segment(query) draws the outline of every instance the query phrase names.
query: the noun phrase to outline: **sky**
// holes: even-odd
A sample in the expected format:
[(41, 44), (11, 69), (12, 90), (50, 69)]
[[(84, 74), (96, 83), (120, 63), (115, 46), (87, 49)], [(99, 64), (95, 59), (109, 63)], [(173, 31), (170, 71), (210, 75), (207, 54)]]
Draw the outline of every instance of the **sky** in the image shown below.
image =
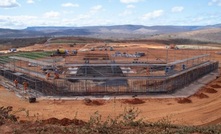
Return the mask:
[(36, 26), (68, 26), (72, 27), (89, 26), (101, 26), (122, 25), (126, 24), (141, 25), (149, 26), (160, 25), (177, 25), (181, 26), (198, 25), (210, 25), (217, 24), (221, 22), (221, 0), (0, 0), (0, 28), (23, 29), (27, 27)]

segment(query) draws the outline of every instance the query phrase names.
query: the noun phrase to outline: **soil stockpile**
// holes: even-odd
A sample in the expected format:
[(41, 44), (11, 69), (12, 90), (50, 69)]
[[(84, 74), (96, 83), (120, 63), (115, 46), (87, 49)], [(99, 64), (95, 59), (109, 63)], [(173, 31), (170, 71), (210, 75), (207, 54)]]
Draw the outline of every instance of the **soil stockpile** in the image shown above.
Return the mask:
[(137, 98), (133, 98), (135, 99), (127, 99), (123, 101), (123, 103), (134, 104), (142, 104), (146, 102), (142, 100)]
[(203, 93), (197, 93), (192, 96), (194, 96), (201, 99), (205, 98), (209, 98), (209, 96)]
[(215, 89), (211, 88), (205, 88), (201, 91), (203, 91), (207, 93), (217, 93), (217, 91)]
[(183, 104), (188, 103), (192, 103), (192, 101), (188, 98), (181, 98), (177, 100), (177, 102)]

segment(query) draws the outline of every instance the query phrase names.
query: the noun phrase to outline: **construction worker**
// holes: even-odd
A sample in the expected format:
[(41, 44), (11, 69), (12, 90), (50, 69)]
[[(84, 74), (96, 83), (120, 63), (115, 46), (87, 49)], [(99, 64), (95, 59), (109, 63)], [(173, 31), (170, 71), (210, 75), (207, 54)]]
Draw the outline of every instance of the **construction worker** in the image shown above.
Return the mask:
[(46, 76), (46, 80), (49, 80), (50, 76), (50, 72), (47, 72)]
[(16, 88), (18, 89), (18, 80), (16, 79), (15, 78), (14, 83)]
[(150, 69), (148, 67), (146, 70), (146, 75), (150, 75)]
[(58, 72), (55, 72), (54, 77), (54, 79), (59, 79), (59, 75)]
[(26, 92), (26, 91), (28, 87), (28, 82), (26, 81), (23, 82), (24, 91)]

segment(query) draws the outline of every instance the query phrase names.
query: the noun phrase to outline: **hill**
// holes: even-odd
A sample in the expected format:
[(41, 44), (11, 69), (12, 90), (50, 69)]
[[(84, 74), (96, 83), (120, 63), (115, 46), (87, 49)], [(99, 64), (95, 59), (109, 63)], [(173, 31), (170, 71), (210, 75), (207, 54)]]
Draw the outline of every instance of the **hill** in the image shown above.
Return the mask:
[(215, 24), (217, 25), (199, 26), (154, 26), (132, 25), (125, 25), (103, 26), (96, 26), (74, 27), (59, 27), (49, 26), (41, 27), (29, 27), (25, 29), (20, 30), (4, 29), (0, 29), (0, 38), (14, 38), (35, 37), (58, 37), (67, 36), (90, 37), (94, 38), (115, 39), (136, 39), (161, 38), (165, 39), (170, 38), (191, 38), (204, 41), (211, 41), (220, 42), (220, 39), (219, 39), (221, 31), (221, 24)]
[(151, 37), (151, 39), (162, 39), (166, 40), (183, 39), (194, 40), (198, 41), (207, 42), (217, 43), (221, 43), (221, 28), (206, 28), (198, 30), (184, 32), (168, 34), (158, 35)]

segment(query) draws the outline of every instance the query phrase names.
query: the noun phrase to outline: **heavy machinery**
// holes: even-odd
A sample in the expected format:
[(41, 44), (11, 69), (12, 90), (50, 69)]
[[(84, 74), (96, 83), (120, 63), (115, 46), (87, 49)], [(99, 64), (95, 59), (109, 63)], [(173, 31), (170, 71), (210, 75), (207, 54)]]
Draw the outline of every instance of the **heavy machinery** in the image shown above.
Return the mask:
[(179, 49), (176, 45), (172, 44), (168, 47), (171, 49)]
[(71, 53), (70, 54), (68, 50), (61, 49), (57, 49), (51, 56), (73, 56), (77, 55), (77, 50), (75, 50)]

